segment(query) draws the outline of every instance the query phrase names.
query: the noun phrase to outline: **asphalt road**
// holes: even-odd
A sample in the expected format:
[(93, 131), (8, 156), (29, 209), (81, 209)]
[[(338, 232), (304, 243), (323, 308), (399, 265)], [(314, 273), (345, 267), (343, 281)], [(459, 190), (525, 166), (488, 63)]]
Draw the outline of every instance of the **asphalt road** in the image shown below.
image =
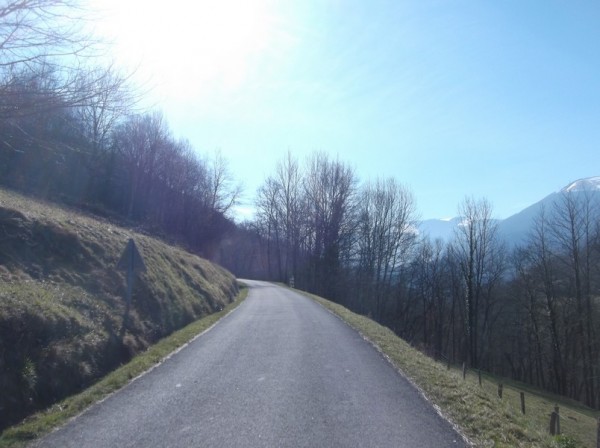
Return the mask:
[(460, 436), (374, 348), (343, 322), (309, 299), (286, 289), (263, 282), (248, 281), (252, 289), (244, 303), (210, 330), (161, 365), (35, 444), (41, 447), (319, 447), (451, 447), (466, 446)]

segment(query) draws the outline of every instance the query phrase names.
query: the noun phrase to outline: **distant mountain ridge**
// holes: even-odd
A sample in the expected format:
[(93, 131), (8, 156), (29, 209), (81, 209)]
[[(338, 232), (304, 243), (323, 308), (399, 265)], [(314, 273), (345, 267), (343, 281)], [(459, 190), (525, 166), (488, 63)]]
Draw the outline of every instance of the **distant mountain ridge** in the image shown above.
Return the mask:
[[(575, 195), (583, 200), (593, 198), (600, 202), (600, 176), (583, 178), (570, 183), (558, 191), (550, 194), (539, 201), (527, 207), (521, 211), (503, 220), (498, 220), (498, 230), (500, 237), (506, 241), (509, 246), (513, 246), (524, 243), (534, 223), (535, 219), (543, 209), (551, 212), (562, 195), (566, 193)], [(450, 241), (453, 237), (456, 229), (460, 224), (462, 218), (457, 217), (449, 219), (428, 219), (420, 222), (419, 229), (422, 234), (428, 235), (432, 239), (441, 239), (446, 242)]]
[(444, 219), (430, 219), (424, 220), (419, 223), (419, 230), (421, 234), (428, 235), (432, 240), (441, 239), (444, 241), (448, 241), (453, 238), (455, 228), (461, 223), (461, 217), (454, 217), (456, 218)]

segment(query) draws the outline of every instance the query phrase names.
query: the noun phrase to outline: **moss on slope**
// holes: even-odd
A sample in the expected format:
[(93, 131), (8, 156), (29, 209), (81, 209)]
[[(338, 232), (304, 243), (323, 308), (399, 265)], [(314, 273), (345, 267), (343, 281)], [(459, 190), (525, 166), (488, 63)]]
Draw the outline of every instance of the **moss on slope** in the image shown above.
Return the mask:
[[(207, 261), (155, 239), (64, 209), (0, 190), (0, 391), (0, 429), (28, 414), (84, 387), (159, 339), (194, 320), (219, 310), (232, 301), (238, 289), (233, 275)], [(137, 276), (133, 296), (130, 321), (126, 332), (122, 332), (125, 304), (123, 298), (126, 289), (124, 273), (117, 270), (116, 265), (129, 238), (134, 238), (147, 266), (147, 272)]]

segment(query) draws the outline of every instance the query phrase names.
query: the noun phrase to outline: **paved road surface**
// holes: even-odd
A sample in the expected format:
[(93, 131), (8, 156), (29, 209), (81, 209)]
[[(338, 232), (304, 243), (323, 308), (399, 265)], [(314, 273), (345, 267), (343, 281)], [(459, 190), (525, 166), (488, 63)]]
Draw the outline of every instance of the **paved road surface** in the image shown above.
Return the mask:
[(215, 327), (161, 365), (34, 445), (48, 447), (322, 447), (455, 447), (466, 446), (460, 437), (377, 351), (340, 320), (309, 299), (286, 289), (262, 282), (249, 281), (251, 289), (245, 302)]

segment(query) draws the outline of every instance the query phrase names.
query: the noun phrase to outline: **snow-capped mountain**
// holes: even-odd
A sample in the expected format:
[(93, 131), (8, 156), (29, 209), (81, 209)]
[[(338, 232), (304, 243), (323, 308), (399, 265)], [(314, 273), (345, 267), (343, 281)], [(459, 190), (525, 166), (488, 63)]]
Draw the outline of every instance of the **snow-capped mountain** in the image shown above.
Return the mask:
[(600, 176), (596, 176), (598, 177), (593, 177), (581, 179), (574, 182), (563, 188), (560, 192), (593, 192), (600, 191)]
[[(544, 208), (546, 214), (552, 214), (564, 194), (574, 194), (576, 199), (597, 201), (600, 205), (600, 176), (581, 179), (572, 182), (557, 192), (552, 193), (544, 198), (510, 217), (498, 222), (498, 230), (501, 237), (506, 241), (509, 246), (513, 246), (524, 243), (536, 219)], [(451, 240), (454, 234), (454, 230), (460, 223), (462, 219), (458, 218), (439, 220), (433, 219), (425, 220), (420, 223), (420, 232), (429, 235), (431, 239), (440, 238), (445, 241)]]
[(587, 200), (600, 201), (600, 177), (591, 177), (578, 180), (569, 184), (557, 192), (552, 193), (536, 203), (526, 208), (520, 212), (500, 222), (499, 227), (499, 233), (509, 245), (515, 245), (524, 243), (533, 226), (536, 219), (544, 208), (544, 213), (548, 216), (555, 212), (556, 208), (559, 204), (565, 194), (574, 195), (577, 202)]

